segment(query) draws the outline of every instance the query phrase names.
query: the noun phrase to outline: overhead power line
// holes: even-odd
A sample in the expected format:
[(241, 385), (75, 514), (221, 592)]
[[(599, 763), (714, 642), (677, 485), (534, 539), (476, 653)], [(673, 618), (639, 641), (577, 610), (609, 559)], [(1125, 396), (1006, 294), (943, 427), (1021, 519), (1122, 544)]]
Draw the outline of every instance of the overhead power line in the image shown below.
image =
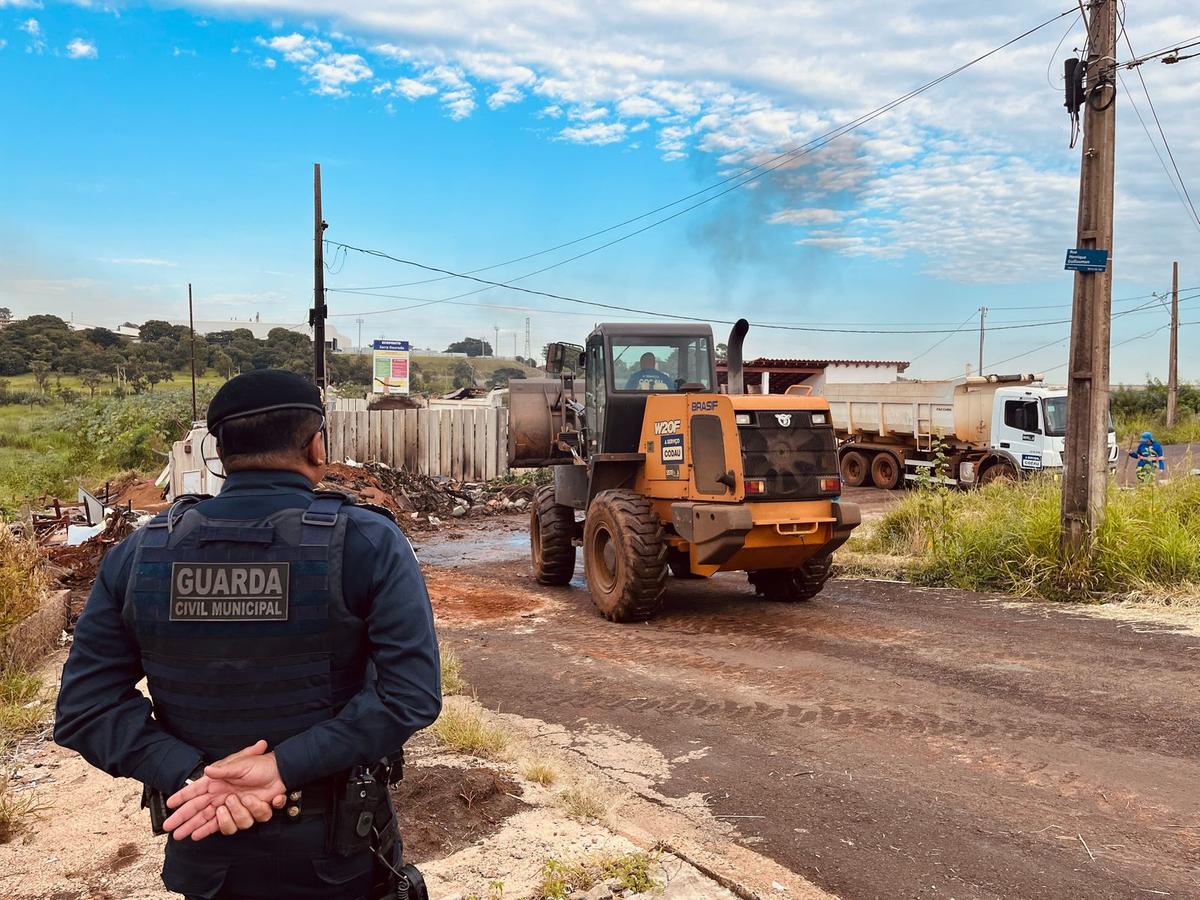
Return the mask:
[[(346, 250), (389, 260), (429, 272), (443, 274), (493, 287), (498, 287), (533, 296), (538, 296), (593, 308), (678, 320), (732, 325), (735, 321), (687, 315), (591, 300), (494, 281), (394, 256), (383, 251), (364, 248), (340, 242), (328, 242)], [(959, 328), (933, 329), (929, 328), (877, 329), (838, 328), (775, 323), (757, 323), (756, 327), (763, 329), (813, 333), (866, 334), (957, 334)], [(1006, 331), (1069, 324), (1070, 318), (1042, 322), (998, 325), (991, 331)], [(1134, 313), (1154, 304), (1150, 303), (1113, 315), (1117, 318)]]
[[(1200, 231), (1200, 215), (1191, 197), (1181, 172), (1175, 159), (1174, 154), (1168, 141), (1150, 94), (1139, 64), (1137, 67), (1133, 67), (1140, 81), (1146, 101), (1178, 182), (1177, 194), (1182, 189), (1181, 201), (1190, 212), (1191, 221)], [(1120, 19), (1121, 34), (1131, 54), (1137, 56), (1134, 50), (1126, 28), (1123, 14), (1120, 7), (1118, 7), (1118, 15)], [(1137, 109), (1127, 88), (1126, 93), (1153, 146), (1153, 140), (1140, 113)], [(1163, 161), (1155, 144), (1154, 149), (1159, 158), (1160, 165)], [(1170, 180), (1170, 172), (1167, 176)], [(1171, 182), (1174, 188), (1174, 181)], [(1199, 40), (1196, 45), (1200, 45)]]
[[(727, 177), (707, 187), (621, 222), (554, 246), (502, 262), (467, 271), (464, 275), (473, 275), (533, 258), (578, 244), (643, 220), (685, 202), (701, 197), (697, 202), (605, 243), (532, 272), (509, 280), (515, 282), (570, 263), (622, 242), (683, 215), (765, 176), (855, 130), (966, 70), (1067, 16), (1077, 12), (1073, 8), (1062, 12), (961, 65), (880, 106), (795, 147), (781, 152), (763, 162)], [(453, 276), (447, 275), (439, 278), (401, 283), (377, 287), (392, 288), (407, 287), (445, 280)], [(355, 292), (355, 288), (342, 288), (342, 292)], [(458, 299), (463, 295), (457, 295), (449, 299)]]

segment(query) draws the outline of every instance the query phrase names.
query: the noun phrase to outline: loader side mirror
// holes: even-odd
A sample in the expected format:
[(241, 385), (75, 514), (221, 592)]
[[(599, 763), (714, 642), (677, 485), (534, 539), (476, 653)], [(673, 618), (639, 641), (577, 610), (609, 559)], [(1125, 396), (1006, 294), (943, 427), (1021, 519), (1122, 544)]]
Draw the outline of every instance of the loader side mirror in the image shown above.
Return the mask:
[(555, 342), (547, 345), (547, 349), (546, 370), (548, 374), (555, 375), (561, 374), (564, 368), (565, 356), (565, 345), (561, 343)]
[(554, 342), (547, 345), (546, 372), (551, 375), (559, 375), (565, 372), (575, 374), (583, 368), (583, 349), (577, 345), (560, 342)]

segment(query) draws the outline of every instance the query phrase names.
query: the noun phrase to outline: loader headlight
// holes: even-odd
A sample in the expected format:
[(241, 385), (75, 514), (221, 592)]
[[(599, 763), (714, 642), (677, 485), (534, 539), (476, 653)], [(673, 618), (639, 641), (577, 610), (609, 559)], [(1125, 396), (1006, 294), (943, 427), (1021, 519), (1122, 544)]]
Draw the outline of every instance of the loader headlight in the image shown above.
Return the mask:
[(811, 421), (813, 425), (824, 425), (828, 423), (827, 415), (824, 413), (813, 413), (811, 416)]
[(740, 426), (745, 425), (750, 425), (752, 422), (752, 418), (750, 414), (744, 413), (735, 414), (735, 423)]

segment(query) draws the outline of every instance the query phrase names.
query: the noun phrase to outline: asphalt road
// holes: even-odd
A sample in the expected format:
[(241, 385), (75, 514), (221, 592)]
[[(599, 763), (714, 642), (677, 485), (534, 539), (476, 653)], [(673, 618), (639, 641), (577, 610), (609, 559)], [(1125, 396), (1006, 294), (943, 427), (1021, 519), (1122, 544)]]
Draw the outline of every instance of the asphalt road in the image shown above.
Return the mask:
[[(706, 746), (707, 754), (675, 767), (657, 790), (671, 797), (703, 791), (713, 814), (730, 817), (753, 848), (844, 898), (1200, 897), (1200, 637), (959, 592), (868, 582), (835, 582), (809, 604), (777, 605), (757, 601), (741, 577), (671, 582), (665, 613), (647, 625), (610, 625), (595, 615), (579, 578), (565, 589), (538, 589), (529, 576), (522, 522), (506, 520), (460, 541), (433, 540), (421, 548), (437, 607), (456, 610), (440, 630), (464, 657), (466, 672), (481, 701), (493, 707), (566, 725), (586, 721), (611, 725), (657, 746), (669, 760)], [(518, 618), (548, 595), (553, 599), (533, 617)]]

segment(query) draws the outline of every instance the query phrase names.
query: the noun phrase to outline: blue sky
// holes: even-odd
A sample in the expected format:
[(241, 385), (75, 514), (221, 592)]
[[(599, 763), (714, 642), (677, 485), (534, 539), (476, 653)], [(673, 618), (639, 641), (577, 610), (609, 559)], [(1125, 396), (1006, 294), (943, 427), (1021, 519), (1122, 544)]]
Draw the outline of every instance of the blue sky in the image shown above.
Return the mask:
[[(46, 311), (101, 325), (186, 314), (186, 282), (193, 282), (200, 317), (303, 322), (311, 301), (311, 164), (322, 162), (328, 238), (463, 272), (542, 250), (686, 196), (861, 114), (1069, 7), (1029, 1), (1000, 13), (966, 12), (946, 0), (907, 0), (886, 23), (864, 2), (784, 6), (774, 11), (728, 3), (550, 3), (537, 0), (487, 5), (364, 0), (349, 13), (324, 0), (221, 1), (171, 6), (0, 0), (0, 113), (8, 126), (0, 138), (0, 302), (21, 315)], [(943, 334), (814, 334), (756, 328), (748, 340), (751, 355), (914, 359), (913, 375), (956, 376), (978, 353), (973, 311), (986, 304), (992, 326), (1066, 319), (1072, 286), (1061, 260), (1073, 240), (1079, 150), (1069, 150), (1056, 73), (1083, 33), (1070, 15), (1006, 52), (798, 162), (638, 236), (518, 284), (601, 302), (714, 318), (866, 329), (965, 327), (935, 347)], [(552, 338), (581, 340), (593, 323), (617, 315), (500, 289), (404, 312), (374, 312), (423, 300), (462, 294), (478, 285), (448, 280), (359, 294), (330, 292), (332, 322), (351, 337), (383, 336), (439, 348), (452, 338), (501, 330), (500, 352), (524, 351), (525, 316), (531, 316), (534, 350)], [(1115, 298), (1165, 290), (1173, 257), (1181, 260), (1183, 287), (1200, 285), (1199, 235), (1121, 94)], [(1200, 202), (1199, 61), (1144, 71), (1176, 159)], [(992, 332), (986, 358), (1005, 370), (1063, 370), (1066, 325)], [(1130, 12), (1129, 37), (1142, 53), (1200, 33), (1200, 16), (1188, 4), (1146, 1)], [(331, 254), (328, 287), (354, 288), (422, 281), (428, 273), (355, 254)], [(1164, 376), (1166, 331), (1114, 348), (1114, 377)], [(632, 231), (634, 227), (481, 275), (503, 282)], [(1128, 341), (1165, 324), (1163, 310), (1145, 309), (1117, 320), (1113, 340)], [(1200, 378), (1196, 328), (1182, 331), (1184, 377)], [(1183, 321), (1200, 321), (1200, 296), (1183, 304)], [(1148, 119), (1140, 84), (1127, 82)], [(1116, 303), (1117, 311), (1134, 310), (1144, 299)]]

